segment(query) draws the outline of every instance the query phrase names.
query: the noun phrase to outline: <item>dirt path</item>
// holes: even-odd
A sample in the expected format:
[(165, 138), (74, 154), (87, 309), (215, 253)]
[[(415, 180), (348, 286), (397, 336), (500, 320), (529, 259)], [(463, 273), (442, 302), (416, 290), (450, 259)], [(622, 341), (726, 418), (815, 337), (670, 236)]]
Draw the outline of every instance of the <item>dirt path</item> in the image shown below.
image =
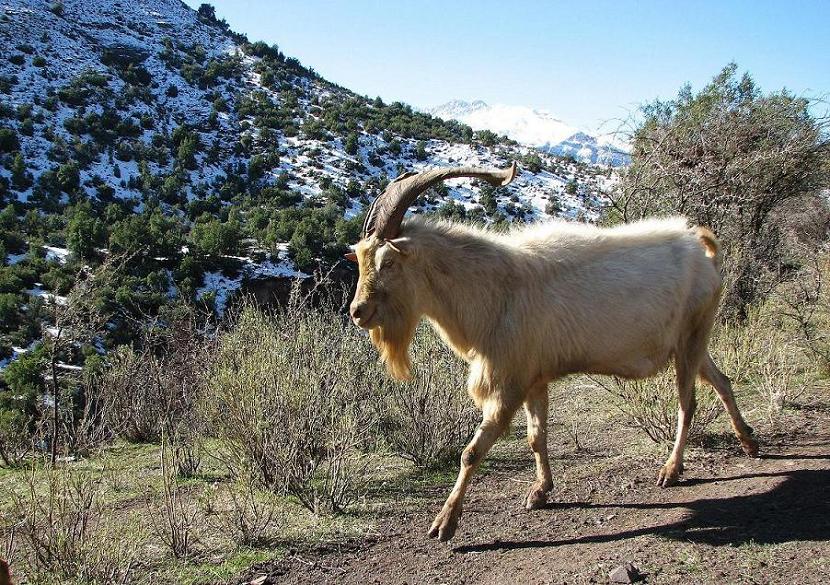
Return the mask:
[(764, 437), (764, 457), (752, 461), (739, 455), (736, 445), (698, 451), (689, 458), (683, 483), (662, 491), (651, 483), (659, 461), (648, 456), (583, 455), (559, 461), (560, 474), (551, 503), (546, 509), (528, 512), (519, 507), (532, 472), (527, 454), (515, 440), (497, 452), (489, 472), (473, 485), (455, 540), (443, 545), (424, 536), (449, 487), (428, 490), (417, 503), (378, 520), (380, 536), (345, 544), (324, 546), (293, 554), (277, 563), (254, 568), (241, 582), (268, 575), (264, 583), (333, 583), (344, 584), (397, 583), (419, 584), (432, 583), (607, 583), (609, 570), (630, 560), (645, 574), (647, 583), (827, 583), (830, 578), (830, 409), (825, 404), (797, 412), (798, 425), (787, 432)]

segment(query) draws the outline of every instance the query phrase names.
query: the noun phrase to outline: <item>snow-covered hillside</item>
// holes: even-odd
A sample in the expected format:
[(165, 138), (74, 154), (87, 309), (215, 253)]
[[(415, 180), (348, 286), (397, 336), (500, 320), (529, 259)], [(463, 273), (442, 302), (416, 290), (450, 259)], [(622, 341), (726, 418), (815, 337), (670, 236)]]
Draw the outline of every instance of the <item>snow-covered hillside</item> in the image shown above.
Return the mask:
[(520, 143), (538, 148), (542, 152), (564, 156), (571, 156), (575, 159), (585, 163), (619, 166), (627, 164), (629, 159), (626, 150), (626, 145), (610, 134), (593, 136), (567, 124), (546, 111), (522, 106), (513, 106), (497, 104), (491, 105), (479, 100), (468, 102), (461, 100), (454, 100), (427, 110), (431, 115), (448, 120), (456, 120), (470, 126), (475, 130), (488, 130), (507, 137)]
[[(337, 258), (351, 224), (335, 225), (337, 221), (356, 220), (387, 182), (402, 172), (449, 165), (503, 166), (518, 159), (522, 173), (509, 187), (483, 194), (479, 185), (461, 178), (427, 194), (413, 211), (438, 211), (451, 216), (465, 215), (484, 222), (539, 219), (551, 216), (591, 219), (598, 215), (603, 191), (613, 179), (608, 171), (520, 144), (479, 135), (463, 124), (447, 122), (400, 103), (389, 104), (357, 94), (324, 79), (275, 47), (249, 41), (209, 13), (198, 13), (177, 0), (0, 0), (0, 207), (11, 205), (23, 235), (8, 241), (1, 264), (19, 260), (37, 240), (70, 250), (75, 215), (103, 224), (83, 232), (87, 251), (126, 246), (122, 231), (134, 239), (146, 236), (147, 225), (165, 226), (158, 214), (172, 219), (180, 252), (148, 254), (141, 274), (156, 270), (143, 286), (163, 295), (176, 295), (183, 274), (196, 299), (214, 292), (218, 307), (224, 306), (228, 291), (242, 288), (246, 281), (310, 273), (313, 263)], [(196, 227), (213, 224), (234, 230), (234, 250), (223, 251), (224, 240), (213, 238), (213, 252), (201, 251), (196, 268), (180, 269), (183, 256), (193, 256)], [(52, 220), (34, 237), (25, 232), (23, 217), (32, 210)], [(236, 257), (238, 273), (221, 275), (215, 264)], [(551, 117), (548, 122), (562, 140), (568, 138), (564, 125)], [(131, 227), (127, 214), (144, 215), (145, 228)]]

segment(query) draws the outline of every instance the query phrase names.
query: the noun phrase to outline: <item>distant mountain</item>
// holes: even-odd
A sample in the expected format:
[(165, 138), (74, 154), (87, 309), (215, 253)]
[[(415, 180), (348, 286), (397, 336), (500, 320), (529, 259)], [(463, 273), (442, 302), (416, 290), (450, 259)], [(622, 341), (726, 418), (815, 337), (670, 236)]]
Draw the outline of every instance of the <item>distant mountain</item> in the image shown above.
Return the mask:
[(426, 111), (430, 114), (445, 120), (456, 120), (470, 126), (475, 130), (488, 130), (526, 145), (533, 146), (543, 152), (563, 156), (569, 156), (581, 162), (613, 166), (622, 166), (628, 164), (629, 158), (625, 146), (609, 135), (592, 136), (573, 127), (545, 111), (522, 106), (490, 105), (480, 100), (469, 102), (461, 100), (454, 100)]

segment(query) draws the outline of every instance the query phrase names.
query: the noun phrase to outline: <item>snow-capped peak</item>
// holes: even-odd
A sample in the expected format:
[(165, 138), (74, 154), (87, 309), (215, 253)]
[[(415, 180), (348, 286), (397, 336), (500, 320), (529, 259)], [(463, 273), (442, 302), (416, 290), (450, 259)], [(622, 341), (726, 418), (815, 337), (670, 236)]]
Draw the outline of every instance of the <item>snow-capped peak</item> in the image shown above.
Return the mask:
[(443, 119), (455, 119), (467, 124), (475, 130), (490, 130), (498, 134), (503, 134), (520, 143), (539, 147), (558, 143), (572, 136), (578, 131), (549, 112), (522, 106), (515, 106), (499, 104), (491, 105), (479, 100), (471, 102), (460, 100), (454, 100), (430, 110), (430, 114)]
[(566, 123), (548, 111), (524, 106), (517, 106), (500, 104), (490, 105), (480, 100), (469, 102), (462, 100), (453, 100), (442, 105), (427, 110), (431, 115), (444, 119), (453, 119), (466, 124), (475, 130), (489, 130), (500, 135), (504, 135), (518, 142), (553, 154), (568, 155), (585, 162), (616, 166), (628, 163), (628, 158), (623, 149), (612, 139), (607, 136), (593, 136)]

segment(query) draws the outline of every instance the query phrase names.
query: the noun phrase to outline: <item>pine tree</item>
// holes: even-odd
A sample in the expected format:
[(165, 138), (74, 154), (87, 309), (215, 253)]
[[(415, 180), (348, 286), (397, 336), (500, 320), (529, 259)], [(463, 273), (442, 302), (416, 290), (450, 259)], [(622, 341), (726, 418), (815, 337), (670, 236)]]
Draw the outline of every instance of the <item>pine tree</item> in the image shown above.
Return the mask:
[(28, 189), (32, 183), (31, 176), (27, 173), (25, 160), (20, 152), (18, 152), (13, 159), (11, 170), (12, 175), (12, 184), (16, 189), (23, 190)]

